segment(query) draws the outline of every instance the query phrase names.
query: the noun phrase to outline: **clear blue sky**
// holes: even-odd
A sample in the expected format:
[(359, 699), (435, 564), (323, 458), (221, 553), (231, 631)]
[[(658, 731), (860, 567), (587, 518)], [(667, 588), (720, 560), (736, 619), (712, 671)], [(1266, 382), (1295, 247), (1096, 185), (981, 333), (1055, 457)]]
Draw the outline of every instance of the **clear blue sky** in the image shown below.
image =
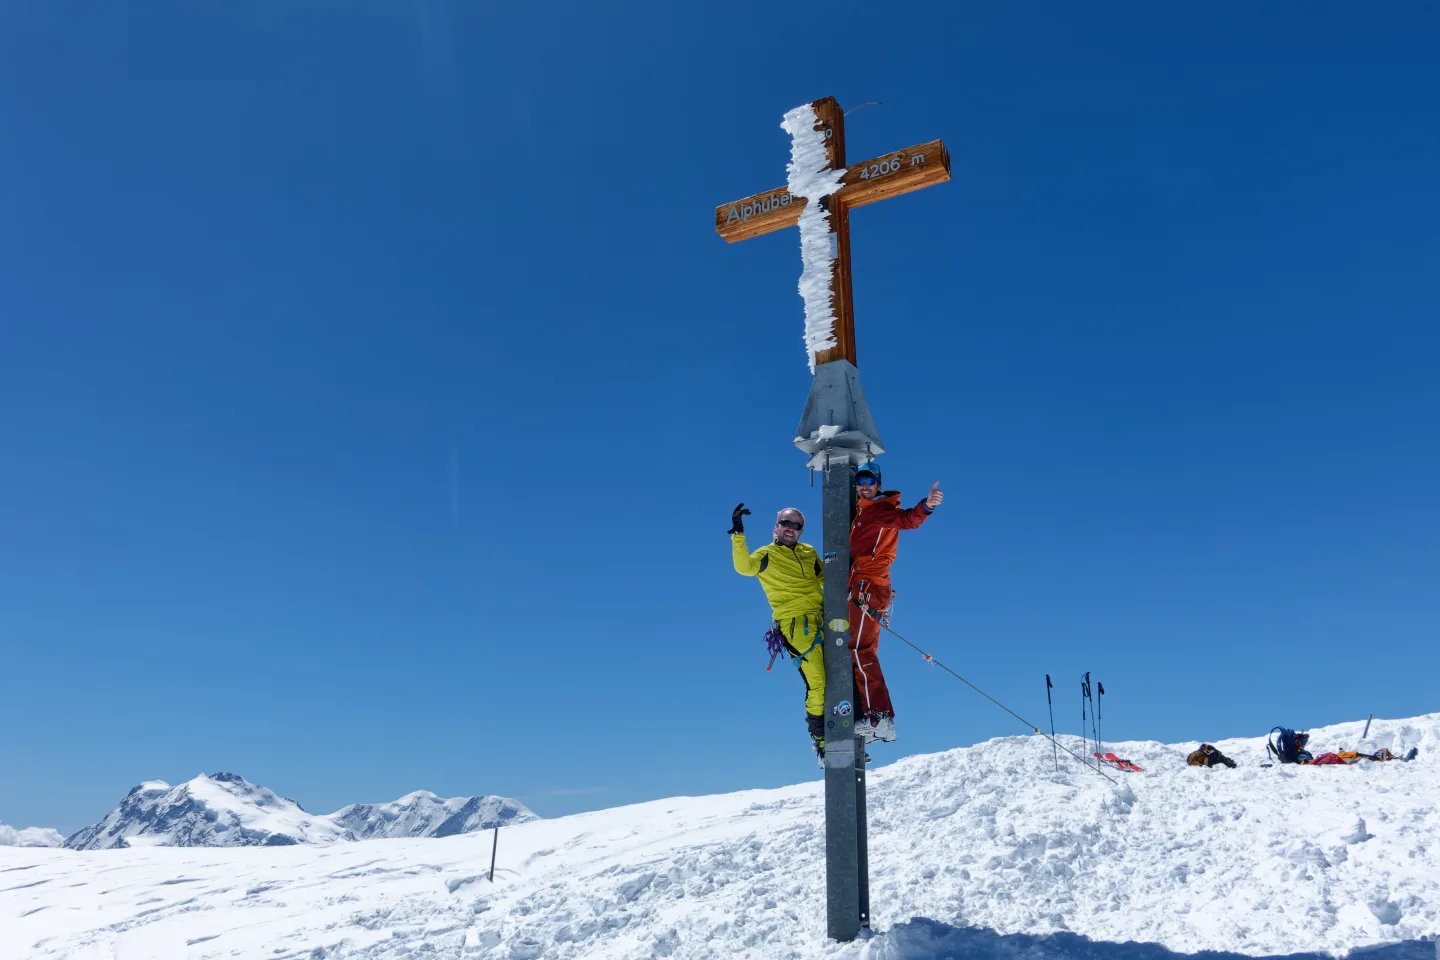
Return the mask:
[[(764, 672), (767, 611), (758, 585), (731, 572), (726, 528), (735, 501), (767, 512), (819, 503), (791, 439), (808, 390), (794, 230), (729, 247), (713, 234), (713, 206), (784, 182), (784, 110), (827, 94), (865, 107), (846, 122), (852, 160), (941, 136), (953, 155), (953, 182), (854, 213), (853, 248), (861, 376), (887, 446), (886, 481), (914, 500), (938, 478), (949, 496), (936, 518), (901, 541), (895, 627), (1026, 716), (1046, 724), (1043, 674), (1056, 677), (1060, 729), (1077, 730), (1082, 671), (1106, 683), (1105, 736), (1191, 741), (1435, 709), (1440, 623), (1440, 123), (1440, 16), (1432, 7), (953, 4), (902, 17), (872, 3), (828, 5), (829, 24), (792, 25), (774, 4), (661, 5), (394, 3), (51, 3), (6, 3), (0, 15), (0, 820), (72, 830), (99, 817), (138, 781), (231, 769), (320, 811), (414, 791), (509, 794), (548, 816), (649, 798), (783, 784), (815, 776), (794, 675)], [(1025, 730), (890, 639), (884, 642), (901, 738), (880, 761)]]

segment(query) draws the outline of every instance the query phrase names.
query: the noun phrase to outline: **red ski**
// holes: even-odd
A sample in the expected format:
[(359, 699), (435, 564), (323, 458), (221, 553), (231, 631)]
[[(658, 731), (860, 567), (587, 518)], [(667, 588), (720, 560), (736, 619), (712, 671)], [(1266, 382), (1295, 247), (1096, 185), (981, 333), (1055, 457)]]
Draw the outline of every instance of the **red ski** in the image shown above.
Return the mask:
[(1113, 753), (1108, 753), (1102, 754), (1097, 752), (1093, 755), (1097, 759), (1123, 771), (1130, 772), (1143, 772), (1143, 768), (1128, 760), (1120, 758)]

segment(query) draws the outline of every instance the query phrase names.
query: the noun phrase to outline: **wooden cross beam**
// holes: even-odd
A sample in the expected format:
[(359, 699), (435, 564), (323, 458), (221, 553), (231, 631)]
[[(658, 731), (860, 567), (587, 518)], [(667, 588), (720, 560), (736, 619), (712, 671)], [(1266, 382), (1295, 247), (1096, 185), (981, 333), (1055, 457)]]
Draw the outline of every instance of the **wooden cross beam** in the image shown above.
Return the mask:
[[(841, 187), (827, 199), (836, 256), (831, 279), (831, 307), (836, 320), (835, 347), (817, 353), (816, 365), (843, 359), (856, 363), (849, 242), (849, 210), (950, 180), (950, 157), (942, 142), (937, 140), (878, 156), (846, 169)], [(728, 242), (736, 242), (795, 225), (807, 201), (801, 197), (792, 197), (786, 186), (716, 207), (716, 232)], [(811, 103), (826, 141), (829, 169), (845, 168), (844, 113), (833, 96)]]

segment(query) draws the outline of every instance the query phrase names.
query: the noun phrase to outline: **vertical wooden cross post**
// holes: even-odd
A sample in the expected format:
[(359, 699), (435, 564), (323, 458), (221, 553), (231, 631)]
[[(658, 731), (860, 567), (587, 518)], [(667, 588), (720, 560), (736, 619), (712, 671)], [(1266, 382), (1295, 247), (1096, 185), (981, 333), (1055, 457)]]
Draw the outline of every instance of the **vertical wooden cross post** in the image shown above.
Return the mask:
[[(810, 456), (810, 468), (823, 470), (822, 508), (825, 569), (824, 597), (826, 858), (827, 862), (827, 928), (830, 938), (848, 942), (869, 926), (868, 845), (865, 803), (865, 749), (853, 736), (854, 687), (849, 646), (848, 576), (850, 563), (848, 536), (854, 513), (854, 477), (857, 466), (884, 451), (858, 380), (851, 284), (849, 209), (950, 180), (949, 155), (939, 140), (879, 156), (853, 167), (845, 168), (844, 113), (833, 97), (811, 103), (825, 146), (829, 170), (846, 169), (838, 189), (820, 202), (827, 204), (833, 254), (830, 282), (833, 346), (812, 352), (815, 376), (794, 444)], [(716, 208), (716, 231), (728, 242), (736, 242), (796, 224), (808, 201), (783, 187)]]

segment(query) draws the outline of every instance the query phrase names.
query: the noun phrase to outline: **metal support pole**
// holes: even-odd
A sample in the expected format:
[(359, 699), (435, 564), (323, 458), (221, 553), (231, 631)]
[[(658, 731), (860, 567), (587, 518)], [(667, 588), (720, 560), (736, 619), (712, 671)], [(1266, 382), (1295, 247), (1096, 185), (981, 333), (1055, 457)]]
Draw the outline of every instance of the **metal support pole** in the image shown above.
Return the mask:
[(496, 853), (498, 849), (498, 833), (499, 829), (498, 825), (494, 829), (494, 834), (492, 844), (492, 861), (489, 876), (489, 881), (493, 883), (494, 872), (496, 859)]
[(853, 941), (862, 926), (868, 926), (868, 888), (867, 868), (863, 858), (864, 784), (863, 752), (854, 735), (854, 685), (849, 644), (848, 603), (849, 533), (851, 521), (855, 467), (845, 451), (836, 451), (826, 456), (822, 493), (824, 529), (826, 642), (825, 647), (826, 690), (825, 771), (828, 933), (833, 940)]
[(809, 467), (823, 472), (822, 493), (826, 691), (825, 706), (825, 769), (827, 893), (827, 929), (831, 940), (852, 941), (870, 924), (867, 823), (865, 803), (865, 751), (854, 735), (854, 682), (849, 640), (849, 535), (854, 509), (854, 477), (857, 466), (883, 451), (853, 365), (844, 359), (820, 364), (794, 444), (811, 456)]

